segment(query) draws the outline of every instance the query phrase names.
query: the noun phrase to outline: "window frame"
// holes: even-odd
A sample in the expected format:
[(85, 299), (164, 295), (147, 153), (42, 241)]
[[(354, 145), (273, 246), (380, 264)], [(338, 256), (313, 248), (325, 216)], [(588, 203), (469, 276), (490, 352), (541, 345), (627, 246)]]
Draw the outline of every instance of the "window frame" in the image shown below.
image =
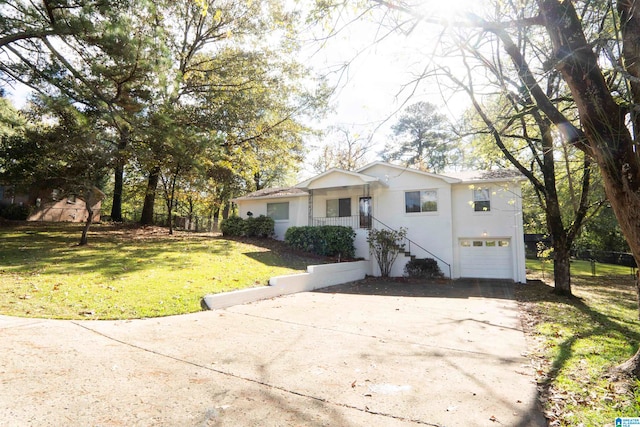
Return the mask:
[[(434, 214), (438, 212), (438, 204), (439, 198), (437, 189), (424, 189), (420, 190), (413, 190), (405, 191), (404, 194), (405, 214)], [(413, 210), (408, 210), (409, 206), (408, 202), (408, 198), (410, 194), (414, 194), (413, 198), (415, 199), (415, 193), (418, 193), (418, 203), (416, 206), (415, 202), (411, 205)], [(435, 207), (434, 209), (423, 210), (425, 203), (433, 203)], [(428, 194), (432, 194), (435, 200), (425, 200), (425, 196)], [(416, 208), (420, 210), (415, 210)]]
[[(481, 213), (491, 212), (491, 187), (480, 187), (472, 189), (472, 193), (473, 205), (474, 212)], [(482, 197), (478, 197), (478, 195), (482, 195)]]
[[(326, 209), (325, 214), (327, 218), (336, 218), (351, 217), (352, 208), (351, 197), (344, 197), (346, 198), (326, 199)], [(331, 213), (336, 215), (330, 215), (329, 203), (331, 203), (335, 202), (336, 206), (331, 208)], [(348, 209), (346, 209), (344, 202), (348, 200)], [(346, 210), (348, 211), (343, 211), (343, 209)]]
[[(290, 211), (289, 213), (290, 204), (287, 200), (286, 202), (268, 202), (266, 207), (267, 211), (267, 216), (272, 218), (275, 222), (282, 221), (289, 221), (290, 217)], [(273, 206), (275, 205), (286, 205), (286, 218), (276, 218), (273, 216), (274, 212), (273, 211)]]

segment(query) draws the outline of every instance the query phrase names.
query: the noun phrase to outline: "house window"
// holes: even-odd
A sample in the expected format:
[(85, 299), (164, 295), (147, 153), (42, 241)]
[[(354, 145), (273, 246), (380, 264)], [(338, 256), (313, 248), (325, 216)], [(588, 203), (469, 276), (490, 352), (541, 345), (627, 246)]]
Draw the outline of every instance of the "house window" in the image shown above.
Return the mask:
[(275, 220), (289, 220), (289, 202), (281, 202), (279, 203), (267, 203), (267, 215)]
[(53, 201), (57, 201), (59, 200), (61, 195), (61, 191), (58, 189), (53, 189), (51, 193), (51, 198)]
[(405, 192), (405, 213), (426, 212), (437, 212), (437, 190), (423, 190), (421, 191), (413, 191)]
[(486, 188), (479, 188), (473, 190), (473, 199), (474, 211), (479, 212), (486, 212), (490, 211), (490, 189)]
[(326, 217), (351, 217), (351, 198), (343, 198), (341, 199), (332, 199), (326, 201)]
[(75, 195), (72, 194), (67, 197), (67, 203), (70, 204), (75, 204), (76, 202), (76, 195)]

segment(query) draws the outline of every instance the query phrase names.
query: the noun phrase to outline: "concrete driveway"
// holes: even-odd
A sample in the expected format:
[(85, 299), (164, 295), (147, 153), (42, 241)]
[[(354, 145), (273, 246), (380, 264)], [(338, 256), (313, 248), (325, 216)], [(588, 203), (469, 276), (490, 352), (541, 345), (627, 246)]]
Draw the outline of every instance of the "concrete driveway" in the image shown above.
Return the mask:
[(368, 281), (329, 288), (322, 292), (302, 293), (219, 310), (174, 317), (128, 321), (62, 321), (0, 317), (0, 379), (0, 425), (5, 426), (497, 426), (543, 426), (547, 424), (537, 408), (536, 387), (532, 370), (522, 352), (527, 351), (516, 304), (511, 297), (514, 284), (461, 282), (452, 285), (422, 285)]

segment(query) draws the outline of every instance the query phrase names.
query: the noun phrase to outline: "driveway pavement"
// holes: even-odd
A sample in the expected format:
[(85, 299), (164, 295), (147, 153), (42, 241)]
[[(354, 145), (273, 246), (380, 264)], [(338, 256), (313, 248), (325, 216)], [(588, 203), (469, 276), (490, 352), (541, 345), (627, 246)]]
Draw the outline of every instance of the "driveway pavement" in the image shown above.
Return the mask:
[(329, 288), (322, 292), (302, 293), (218, 310), (173, 317), (127, 321), (63, 321), (0, 317), (0, 426), (485, 426), (546, 426), (538, 408), (533, 371), (523, 354), (526, 350), (515, 301), (511, 298), (514, 284), (461, 282), (454, 285), (421, 285), (368, 281)]

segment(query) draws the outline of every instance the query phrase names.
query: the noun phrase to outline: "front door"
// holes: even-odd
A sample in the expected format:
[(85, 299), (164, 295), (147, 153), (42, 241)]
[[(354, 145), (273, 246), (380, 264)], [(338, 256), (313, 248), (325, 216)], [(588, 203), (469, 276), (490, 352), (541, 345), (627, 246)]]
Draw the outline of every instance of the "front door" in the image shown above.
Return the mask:
[(371, 210), (371, 197), (359, 197), (359, 223), (360, 228), (364, 228), (367, 229), (371, 228), (372, 223)]

